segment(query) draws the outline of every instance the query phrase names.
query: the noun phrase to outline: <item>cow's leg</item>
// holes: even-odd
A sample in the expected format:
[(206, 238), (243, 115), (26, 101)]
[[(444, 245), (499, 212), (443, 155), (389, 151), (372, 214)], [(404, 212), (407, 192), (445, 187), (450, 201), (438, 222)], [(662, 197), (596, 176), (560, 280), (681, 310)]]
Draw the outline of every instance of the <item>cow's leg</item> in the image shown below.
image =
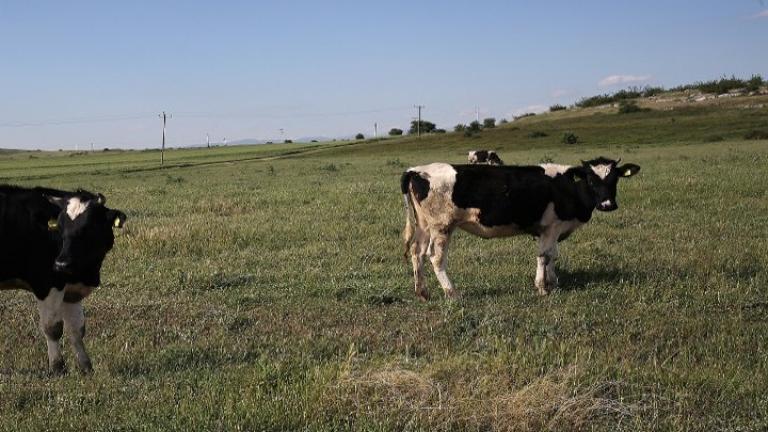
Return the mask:
[(448, 299), (459, 299), (459, 294), (455, 289), (447, 274), (446, 269), (448, 248), (452, 231), (449, 228), (444, 230), (434, 230), (431, 234), (431, 239), (430, 244), (432, 249), (430, 258), (433, 268), (438, 280)]
[(546, 282), (548, 290), (556, 289), (558, 285), (558, 278), (556, 274), (555, 267), (559, 254), (558, 244), (559, 243), (555, 242), (551, 250), (550, 256), (546, 268)]
[(62, 374), (65, 370), (65, 366), (61, 351), (60, 342), (63, 332), (62, 308), (64, 292), (52, 287), (46, 298), (42, 300), (38, 300), (38, 306), (40, 318), (40, 327), (46, 338), (49, 367), (54, 374)]
[(424, 258), (427, 254), (429, 239), (427, 234), (424, 230), (417, 226), (415, 227), (414, 238), (410, 245), (410, 251), (413, 268), (413, 272), (415, 284), (415, 290), (416, 294), (421, 300), (426, 301), (429, 299), (429, 293), (426, 287), (423, 266)]
[(84, 345), (83, 339), (85, 335), (85, 319), (82, 305), (80, 302), (74, 303), (68, 303), (64, 302), (62, 306), (62, 312), (65, 328), (68, 334), (70, 343), (77, 359), (79, 368), (81, 372), (86, 373), (92, 372), (92, 363)]
[(537, 258), (537, 269), (535, 281), (535, 285), (540, 295), (546, 295), (557, 286), (557, 280), (554, 276), (554, 262), (557, 255), (557, 236), (550, 232), (545, 232), (538, 239), (539, 254)]

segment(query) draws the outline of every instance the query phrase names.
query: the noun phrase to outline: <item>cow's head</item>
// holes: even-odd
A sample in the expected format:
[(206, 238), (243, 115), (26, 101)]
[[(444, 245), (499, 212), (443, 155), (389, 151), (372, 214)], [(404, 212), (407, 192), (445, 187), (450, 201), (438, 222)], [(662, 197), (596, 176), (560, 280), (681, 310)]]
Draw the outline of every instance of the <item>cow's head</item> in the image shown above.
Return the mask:
[(94, 287), (100, 285), (100, 271), (103, 260), (114, 244), (113, 228), (122, 228), (127, 216), (122, 211), (110, 209), (105, 206), (106, 198), (102, 195), (80, 190), (76, 192), (60, 196), (45, 196), (49, 201), (59, 207), (60, 211), (55, 222), (49, 223), (49, 228), (58, 232), (61, 243), (60, 251), (54, 262), (54, 270), (62, 274), (71, 282), (78, 282)]
[(640, 166), (633, 164), (629, 164), (619, 165), (620, 160), (617, 161), (601, 157), (587, 161), (582, 161), (582, 166), (572, 168), (567, 171), (576, 182), (583, 181), (586, 185), (587, 189), (594, 200), (595, 208), (602, 211), (612, 211), (618, 208), (616, 197), (617, 185), (620, 178), (633, 176), (640, 170)]

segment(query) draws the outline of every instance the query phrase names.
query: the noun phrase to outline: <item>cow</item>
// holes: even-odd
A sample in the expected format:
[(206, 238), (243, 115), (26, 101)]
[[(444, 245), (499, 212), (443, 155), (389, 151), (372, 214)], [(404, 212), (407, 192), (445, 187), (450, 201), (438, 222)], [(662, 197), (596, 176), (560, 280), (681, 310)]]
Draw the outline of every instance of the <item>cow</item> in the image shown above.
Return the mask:
[(53, 374), (62, 374), (66, 370), (59, 343), (66, 328), (80, 370), (84, 373), (92, 372), (92, 364), (83, 342), (85, 334), (85, 319), (81, 301), (100, 285), (100, 272), (103, 260), (114, 244), (113, 228), (122, 228), (127, 218), (123, 212), (106, 207), (106, 197), (83, 190), (71, 192), (38, 187), (32, 188), (2, 185), (0, 189), (0, 290), (19, 289), (29, 291), (36, 297), (39, 314), (39, 325), (46, 339), (49, 368)]
[(504, 165), (503, 161), (499, 157), (495, 151), (483, 150), (474, 150), (468, 152), (468, 160), (469, 164), (476, 164), (499, 165)]
[(423, 261), (428, 255), (440, 285), (449, 299), (459, 298), (458, 292), (446, 273), (446, 260), (450, 238), (457, 227), (486, 239), (524, 234), (530, 234), (538, 239), (537, 269), (534, 284), (539, 294), (546, 295), (557, 287), (558, 282), (554, 267), (558, 252), (558, 244), (591, 219), (594, 210), (609, 212), (617, 209), (616, 191), (619, 178), (635, 176), (641, 167), (633, 164), (618, 165), (620, 161), (600, 157), (574, 166), (548, 164), (533, 166), (452, 165), (445, 163), (436, 163), (410, 168), (401, 176), (401, 189), (405, 205), (406, 221), (403, 236), (407, 255), (411, 256), (416, 294), (423, 300), (428, 300), (429, 294), (424, 282)]

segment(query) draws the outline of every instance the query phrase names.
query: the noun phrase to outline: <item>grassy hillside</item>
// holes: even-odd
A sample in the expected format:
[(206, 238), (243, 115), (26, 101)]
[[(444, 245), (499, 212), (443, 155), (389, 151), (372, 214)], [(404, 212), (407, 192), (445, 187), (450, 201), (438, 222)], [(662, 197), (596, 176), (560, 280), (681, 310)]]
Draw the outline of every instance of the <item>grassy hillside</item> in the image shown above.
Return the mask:
[[(0, 176), (4, 182), (65, 188), (86, 187), (106, 194), (112, 207), (124, 210), (130, 218), (105, 264), (102, 287), (85, 301), (89, 327), (86, 339), (96, 371), (93, 376), (46, 377), (45, 343), (36, 326), (36, 308), (31, 294), (0, 292), (0, 429), (13, 430), (231, 430), (759, 430), (768, 427), (768, 176), (768, 140), (742, 140), (748, 131), (768, 128), (768, 109), (715, 105), (622, 115), (603, 109), (536, 116), (468, 138), (456, 134), (366, 142), (242, 147), (170, 151), (167, 155), (170, 167), (157, 170), (158, 152), (20, 153), (0, 155)], [(528, 236), (486, 241), (461, 232), (453, 240), (448, 269), (464, 298), (460, 303), (445, 302), (433, 274), (428, 279), (434, 300), (420, 304), (413, 295), (410, 265), (403, 260), (400, 236), (404, 218), (397, 180), (404, 167), (431, 161), (463, 162), (469, 149), (496, 148), (507, 163), (533, 163), (551, 159), (565, 164), (603, 154), (643, 166), (641, 174), (620, 184), (618, 212), (595, 215), (593, 221), (562, 244), (559, 268), (562, 289), (543, 299), (534, 293), (535, 242)], [(582, 144), (559, 144), (565, 130), (579, 135)], [(529, 138), (534, 130), (548, 134), (542, 138)]]

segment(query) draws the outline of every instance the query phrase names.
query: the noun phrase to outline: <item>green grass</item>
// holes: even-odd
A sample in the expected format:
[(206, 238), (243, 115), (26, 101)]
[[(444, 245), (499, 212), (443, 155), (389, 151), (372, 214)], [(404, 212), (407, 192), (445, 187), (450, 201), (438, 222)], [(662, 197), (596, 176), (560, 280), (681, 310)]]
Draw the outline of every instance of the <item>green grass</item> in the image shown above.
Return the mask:
[[(768, 176), (768, 141), (741, 139), (747, 131), (766, 127), (768, 108), (709, 107), (619, 115), (563, 112), (533, 117), (467, 138), (460, 134), (361, 142), (174, 150), (167, 153), (168, 168), (157, 170), (158, 152), (113, 152), (86, 154), (20, 152), (0, 154), (0, 176), (4, 182), (65, 188), (86, 187), (106, 194), (111, 205), (130, 216), (104, 266), (102, 287), (85, 301), (88, 330), (86, 341), (96, 368), (93, 376), (47, 377), (45, 345), (37, 327), (33, 296), (22, 292), (0, 292), (0, 430), (215, 430), (760, 430), (768, 427)], [(452, 243), (448, 269), (464, 299), (459, 304), (444, 301), (433, 274), (428, 279), (434, 300), (420, 304), (413, 294), (410, 265), (403, 260), (400, 233), (404, 219), (398, 181), (404, 167), (434, 161), (463, 162), (469, 149), (494, 148), (507, 163), (571, 162), (603, 155), (642, 165), (641, 174), (620, 184), (618, 212), (601, 214), (562, 244), (559, 271), (562, 289), (543, 299), (534, 290), (535, 242), (527, 236), (487, 241), (459, 232)], [(558, 141), (566, 130), (578, 134), (583, 143), (565, 146)], [(533, 130), (547, 132), (547, 138), (527, 138)], [(65, 341), (69, 369), (75, 364)]]

